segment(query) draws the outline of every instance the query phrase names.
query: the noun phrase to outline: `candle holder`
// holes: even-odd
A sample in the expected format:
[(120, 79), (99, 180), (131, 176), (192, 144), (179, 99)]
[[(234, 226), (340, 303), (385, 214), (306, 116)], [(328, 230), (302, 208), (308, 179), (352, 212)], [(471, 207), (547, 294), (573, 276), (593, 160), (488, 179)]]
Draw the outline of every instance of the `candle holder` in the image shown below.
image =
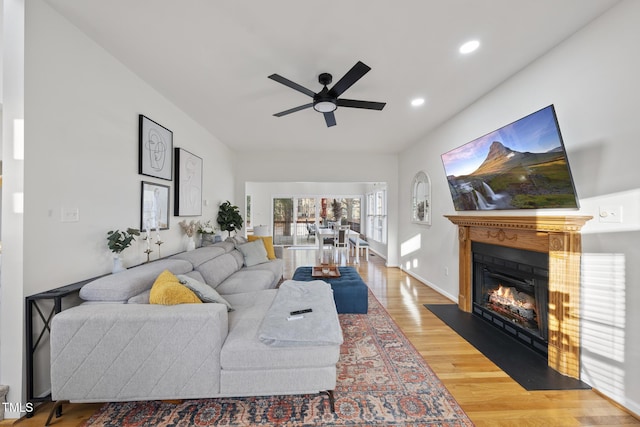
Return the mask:
[(158, 259), (160, 259), (161, 258), (160, 249), (161, 246), (164, 242), (160, 240), (159, 240), (154, 244), (158, 245)]
[(150, 244), (152, 240), (151, 236), (150, 236), (148, 230), (145, 234), (145, 238), (144, 236), (141, 240), (146, 241), (146, 250), (143, 252), (147, 255), (147, 259), (146, 261), (147, 263), (150, 262), (150, 253), (154, 251), (151, 248)]

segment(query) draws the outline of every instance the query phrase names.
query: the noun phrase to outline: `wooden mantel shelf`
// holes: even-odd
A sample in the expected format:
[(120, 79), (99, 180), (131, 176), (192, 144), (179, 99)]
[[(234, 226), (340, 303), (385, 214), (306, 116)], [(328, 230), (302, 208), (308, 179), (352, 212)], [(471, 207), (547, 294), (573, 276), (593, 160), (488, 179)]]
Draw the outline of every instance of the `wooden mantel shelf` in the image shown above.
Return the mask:
[(444, 215), (453, 223), (460, 226), (474, 226), (498, 228), (510, 228), (541, 231), (552, 232), (578, 232), (586, 222), (593, 218), (590, 216), (490, 216), (468, 215)]
[(459, 254), (459, 285), (458, 304), (461, 311), (472, 312), (472, 241), (480, 242), (545, 253), (549, 255), (549, 330), (548, 365), (563, 374), (578, 379), (580, 374), (580, 327), (579, 316), (580, 286), (581, 228), (592, 216), (495, 216), (473, 215), (444, 215), (454, 224), (458, 226)]

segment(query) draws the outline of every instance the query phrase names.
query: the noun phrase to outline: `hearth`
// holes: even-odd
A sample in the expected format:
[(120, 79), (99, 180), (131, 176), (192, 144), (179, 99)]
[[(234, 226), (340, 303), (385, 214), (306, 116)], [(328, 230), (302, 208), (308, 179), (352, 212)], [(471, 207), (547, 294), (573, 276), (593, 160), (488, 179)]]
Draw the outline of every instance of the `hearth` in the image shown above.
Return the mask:
[(501, 330), (537, 352), (546, 356), (548, 351), (548, 254), (477, 242), (472, 242), (473, 271), (472, 278), (473, 298), (472, 313), (486, 320), (491, 326)]

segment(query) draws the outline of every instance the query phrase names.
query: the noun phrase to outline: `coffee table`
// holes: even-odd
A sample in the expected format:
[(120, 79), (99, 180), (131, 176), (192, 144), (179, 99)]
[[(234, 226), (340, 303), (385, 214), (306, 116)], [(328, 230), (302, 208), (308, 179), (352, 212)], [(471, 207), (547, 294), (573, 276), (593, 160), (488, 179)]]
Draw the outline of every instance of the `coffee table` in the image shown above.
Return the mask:
[(313, 277), (313, 267), (309, 266), (298, 267), (294, 273), (292, 280), (305, 281), (322, 280), (330, 284), (333, 290), (333, 294), (336, 307), (338, 313), (366, 314), (368, 310), (368, 288), (354, 267), (337, 267), (340, 274), (338, 277)]

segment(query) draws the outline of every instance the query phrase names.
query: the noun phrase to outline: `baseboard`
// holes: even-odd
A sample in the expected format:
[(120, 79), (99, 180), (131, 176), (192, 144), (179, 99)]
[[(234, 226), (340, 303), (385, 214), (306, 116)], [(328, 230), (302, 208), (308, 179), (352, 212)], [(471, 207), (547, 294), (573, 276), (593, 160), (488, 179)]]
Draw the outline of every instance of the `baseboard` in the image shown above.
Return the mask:
[[(385, 260), (385, 266), (389, 266), (386, 263), (387, 257), (379, 252), (375, 250), (370, 246), (369, 247), (369, 255), (374, 254), (384, 260)], [(364, 258), (364, 256), (361, 256), (361, 258)]]
[(629, 402), (622, 400), (626, 403), (624, 405), (617, 400), (603, 392), (599, 391), (598, 389), (592, 388), (593, 391), (603, 398), (608, 401), (615, 406), (628, 413), (635, 418), (640, 420), (640, 407), (634, 402)]
[(452, 295), (446, 291), (427, 280), (411, 271), (403, 268), (400, 266), (398, 267), (404, 272), (437, 292), (453, 301), (454, 303), (458, 304), (458, 296)]

